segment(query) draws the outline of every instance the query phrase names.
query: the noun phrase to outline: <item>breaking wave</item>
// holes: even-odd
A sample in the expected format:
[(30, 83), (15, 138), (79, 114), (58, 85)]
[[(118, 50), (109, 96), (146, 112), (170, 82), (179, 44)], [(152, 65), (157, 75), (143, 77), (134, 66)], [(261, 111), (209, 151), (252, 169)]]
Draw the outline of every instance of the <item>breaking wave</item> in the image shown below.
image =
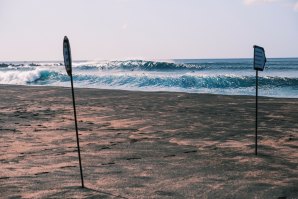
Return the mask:
[[(241, 59), (237, 60), (194, 60), (162, 62), (137, 60), (119, 61), (106, 61), (96, 62), (88, 61), (74, 62), (73, 67), (73, 75), (76, 87), (117, 89), (150, 91), (152, 90), (194, 92), (201, 92), (225, 94), (243, 94), (254, 95), (253, 91), (255, 86), (255, 75), (252, 66), (252, 61), (248, 59)], [(66, 73), (63, 64), (56, 62), (49, 62), (45, 63), (32, 63), (28, 64), (20, 63), (4, 63), (0, 69), (0, 84), (41, 85), (69, 86), (69, 78)], [(281, 60), (271, 61), (267, 64), (267, 69), (260, 74), (259, 81), (260, 89), (269, 91), (263, 95), (271, 96), (288, 97), (298, 97), (298, 59)]]

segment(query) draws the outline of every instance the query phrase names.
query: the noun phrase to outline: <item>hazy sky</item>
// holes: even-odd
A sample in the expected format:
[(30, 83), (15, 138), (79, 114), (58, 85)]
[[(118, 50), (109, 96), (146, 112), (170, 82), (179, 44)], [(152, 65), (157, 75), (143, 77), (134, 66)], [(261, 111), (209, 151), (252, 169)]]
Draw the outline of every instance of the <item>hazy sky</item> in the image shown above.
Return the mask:
[(298, 57), (298, 0), (0, 0), (0, 61), (22, 60), (26, 61), (35, 60), (63, 60), (62, 43), (65, 34), (69, 37), (72, 49), (72, 55), (74, 60), (139, 59), (207, 58), (241, 58), (252, 57), (253, 50), (252, 45), (257, 44), (265, 47), (268, 57)]

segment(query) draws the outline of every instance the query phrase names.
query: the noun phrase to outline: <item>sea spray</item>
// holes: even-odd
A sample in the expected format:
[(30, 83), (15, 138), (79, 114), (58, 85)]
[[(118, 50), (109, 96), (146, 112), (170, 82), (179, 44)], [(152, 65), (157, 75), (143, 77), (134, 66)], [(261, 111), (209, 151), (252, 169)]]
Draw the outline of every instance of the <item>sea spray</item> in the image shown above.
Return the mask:
[(36, 81), (41, 78), (43, 74), (47, 72), (48, 71), (37, 69), (33, 69), (35, 70), (21, 71), (17, 70), (7, 71), (0, 71), (0, 83), (3, 84), (18, 84), (16, 85), (23, 84), (27, 84)]
[[(254, 95), (255, 78), (251, 59), (228, 59), (226, 60), (179, 60), (157, 61), (132, 60), (120, 61), (79, 61), (73, 63), (73, 77), (75, 82), (78, 87), (113, 89), (137, 90), (148, 91), (165, 91), (207, 93), (238, 95)], [(40, 85), (69, 86), (67, 77), (60, 62), (44, 62), (28, 63), (17, 62), (13, 63), (6, 63), (5, 67), (0, 67), (0, 84)], [(269, 59), (266, 70), (260, 77), (260, 95), (266, 96), (283, 97), (298, 97), (298, 59)]]

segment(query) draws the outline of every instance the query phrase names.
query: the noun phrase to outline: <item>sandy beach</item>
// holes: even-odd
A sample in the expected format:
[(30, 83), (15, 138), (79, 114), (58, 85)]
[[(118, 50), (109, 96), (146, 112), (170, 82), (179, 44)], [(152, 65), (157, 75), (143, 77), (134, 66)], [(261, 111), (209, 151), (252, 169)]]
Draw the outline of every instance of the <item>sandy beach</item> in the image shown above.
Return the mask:
[(0, 198), (269, 198), (298, 198), (298, 99), (259, 98), (259, 156), (254, 156), (255, 98), (248, 96), (228, 96), (204, 94), (153, 92), (139, 92), (112, 90), (82, 89), (75, 88), (83, 169), (86, 189), (80, 188), (80, 177), (70, 88), (16, 86), (0, 85)]

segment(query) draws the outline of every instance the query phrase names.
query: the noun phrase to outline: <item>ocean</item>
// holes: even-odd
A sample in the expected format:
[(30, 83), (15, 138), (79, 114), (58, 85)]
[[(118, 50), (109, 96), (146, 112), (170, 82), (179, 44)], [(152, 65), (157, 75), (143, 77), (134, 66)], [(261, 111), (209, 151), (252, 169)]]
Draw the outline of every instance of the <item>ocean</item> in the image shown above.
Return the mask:
[[(87, 88), (110, 89), (132, 90), (139, 91), (164, 91), (175, 92), (206, 93), (232, 95), (255, 95), (255, 72), (252, 59), (178, 59), (174, 60), (160, 60), (156, 61), (138, 60), (112, 61), (73, 61), (73, 74), (75, 87)], [(63, 62), (54, 62), (0, 62), (0, 84), (26, 85), (43, 86), (55, 86), (70, 87), (70, 79), (67, 75), (64, 67)], [(264, 96), (288, 98), (298, 98), (298, 58), (285, 58), (279, 59), (268, 59), (265, 70), (259, 73), (259, 95)]]

